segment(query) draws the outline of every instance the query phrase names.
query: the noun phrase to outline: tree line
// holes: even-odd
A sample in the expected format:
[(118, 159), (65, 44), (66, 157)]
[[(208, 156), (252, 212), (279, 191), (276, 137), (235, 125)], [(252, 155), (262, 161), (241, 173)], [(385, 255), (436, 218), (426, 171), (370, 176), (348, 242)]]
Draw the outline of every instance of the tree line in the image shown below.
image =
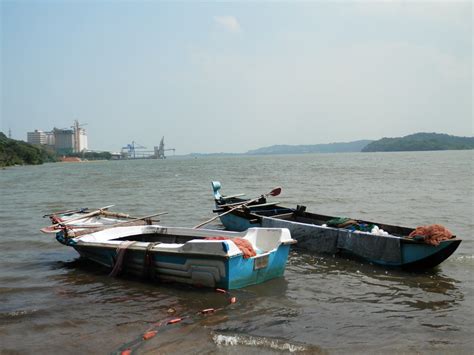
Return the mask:
[[(0, 167), (4, 167), (16, 165), (36, 165), (48, 162), (56, 162), (60, 160), (60, 156), (50, 147), (43, 145), (34, 145), (21, 141), (8, 138), (4, 133), (0, 132)], [(111, 152), (84, 152), (82, 153), (76, 153), (66, 154), (66, 156), (77, 157), (89, 160), (107, 160), (111, 159)]]

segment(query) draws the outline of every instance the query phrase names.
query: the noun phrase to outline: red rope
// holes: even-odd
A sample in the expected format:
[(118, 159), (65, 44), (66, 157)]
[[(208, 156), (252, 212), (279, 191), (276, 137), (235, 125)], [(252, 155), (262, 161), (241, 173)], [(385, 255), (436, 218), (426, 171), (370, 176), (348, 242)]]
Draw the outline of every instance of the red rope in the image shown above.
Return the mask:
[[(156, 323), (150, 328), (146, 331), (138, 338), (124, 346), (126, 348), (122, 350), (119, 349), (121, 355), (130, 355), (142, 345), (144, 341), (147, 341), (155, 337), (158, 333), (159, 328), (164, 326), (171, 325), (179, 323), (185, 319), (190, 319), (194, 317), (190, 314), (190, 316), (184, 316), (176, 318), (166, 319)], [(214, 313), (224, 309), (224, 307), (219, 308), (210, 308), (204, 309), (193, 315), (195, 316), (206, 316)], [(231, 295), (228, 290), (220, 289), (216, 289), (215, 291), (226, 295), (229, 301), (229, 304), (233, 304), (237, 302), (237, 298)]]

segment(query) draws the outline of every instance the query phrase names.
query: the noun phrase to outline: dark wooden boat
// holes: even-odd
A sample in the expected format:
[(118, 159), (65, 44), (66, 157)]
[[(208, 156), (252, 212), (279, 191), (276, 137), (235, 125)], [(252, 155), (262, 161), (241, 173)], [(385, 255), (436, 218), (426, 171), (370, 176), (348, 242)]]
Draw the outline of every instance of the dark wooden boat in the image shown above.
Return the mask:
[(294, 208), (283, 207), (277, 203), (268, 202), (266, 196), (253, 200), (247, 200), (240, 197), (243, 195), (223, 196), (220, 192), (221, 184), (215, 180), (212, 185), (216, 207), (214, 212), (219, 214), (221, 222), (228, 230), (237, 231), (243, 231), (252, 227), (279, 228), (288, 228), (294, 239), (298, 241), (297, 248), (319, 253), (336, 254), (348, 254), (355, 257), (362, 258), (372, 263), (380, 265), (414, 269), (434, 267), (448, 258), (460, 246), (461, 240), (455, 236), (451, 239), (442, 241), (436, 246), (430, 245), (421, 240), (407, 237), (415, 229), (375, 222), (357, 220), (362, 225), (375, 225), (386, 233), (380, 235), (372, 232), (327, 226), (327, 222), (337, 217), (307, 212), (305, 206), (298, 206)]

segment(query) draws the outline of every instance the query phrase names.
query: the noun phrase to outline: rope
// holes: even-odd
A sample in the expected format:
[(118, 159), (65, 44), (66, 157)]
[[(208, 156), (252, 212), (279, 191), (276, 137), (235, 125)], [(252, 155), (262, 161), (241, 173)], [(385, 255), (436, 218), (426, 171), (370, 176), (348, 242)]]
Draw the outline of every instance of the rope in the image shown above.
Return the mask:
[[(151, 339), (157, 335), (159, 329), (168, 326), (179, 323), (187, 319), (192, 321), (193, 319), (196, 320), (201, 317), (210, 315), (225, 309), (225, 306), (218, 308), (208, 308), (192, 314), (174, 318), (169, 317), (155, 323), (137, 338), (119, 347), (120, 348), (115, 351), (111, 354), (124, 355), (130, 355), (134, 353), (147, 341)], [(229, 291), (222, 289), (215, 289), (215, 291), (226, 295), (230, 305), (237, 302), (237, 299), (229, 293)]]
[(115, 252), (117, 252), (117, 256), (116, 261), (111, 272), (108, 276), (114, 277), (118, 275), (121, 272), (124, 258), (126, 251), (128, 247), (135, 243), (135, 241), (125, 241), (121, 243), (120, 244)]
[(160, 242), (152, 242), (154, 243), (149, 243), (145, 251), (144, 256), (144, 277), (150, 279), (155, 279), (155, 269), (153, 266), (153, 261), (151, 251), (156, 245), (160, 244)]

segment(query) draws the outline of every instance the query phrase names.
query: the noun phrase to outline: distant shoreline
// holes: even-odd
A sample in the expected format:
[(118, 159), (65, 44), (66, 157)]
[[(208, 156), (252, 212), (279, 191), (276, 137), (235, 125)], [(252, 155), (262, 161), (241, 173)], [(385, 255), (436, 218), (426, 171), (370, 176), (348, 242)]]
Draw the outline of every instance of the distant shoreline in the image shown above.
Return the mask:
[(469, 150), (474, 149), (474, 137), (464, 137), (435, 133), (416, 133), (405, 137), (387, 138), (385, 137), (376, 141), (370, 140), (360, 140), (349, 142), (308, 145), (276, 145), (260, 148), (243, 153), (192, 153), (188, 156), (228, 156), (241, 155), (245, 156), (260, 155), (285, 155), (298, 154), (321, 153), (342, 153), (365, 152), (392, 152), (415, 151), (431, 151), (454, 150)]
[[(197, 159), (203, 157), (229, 157), (252, 156), (287, 155), (312, 154), (345, 153), (399, 152), (435, 151), (458, 150), (474, 150), (474, 137), (463, 137), (437, 133), (416, 133), (405, 137), (388, 138), (384, 137), (378, 140), (360, 140), (349, 142), (307, 145), (276, 145), (260, 148), (242, 153), (192, 153), (185, 155), (179, 155), (167, 157), (169, 159)], [(23, 142), (10, 139), (0, 132), (0, 167), (4, 167), (16, 165), (34, 165), (61, 160), (58, 156), (42, 147)], [(111, 160), (111, 154), (107, 152), (101, 153), (86, 153), (85, 158), (89, 161), (99, 160), (104, 161)], [(78, 162), (81, 158), (79, 154), (65, 158), (70, 162)], [(135, 159), (122, 159), (126, 161)]]

